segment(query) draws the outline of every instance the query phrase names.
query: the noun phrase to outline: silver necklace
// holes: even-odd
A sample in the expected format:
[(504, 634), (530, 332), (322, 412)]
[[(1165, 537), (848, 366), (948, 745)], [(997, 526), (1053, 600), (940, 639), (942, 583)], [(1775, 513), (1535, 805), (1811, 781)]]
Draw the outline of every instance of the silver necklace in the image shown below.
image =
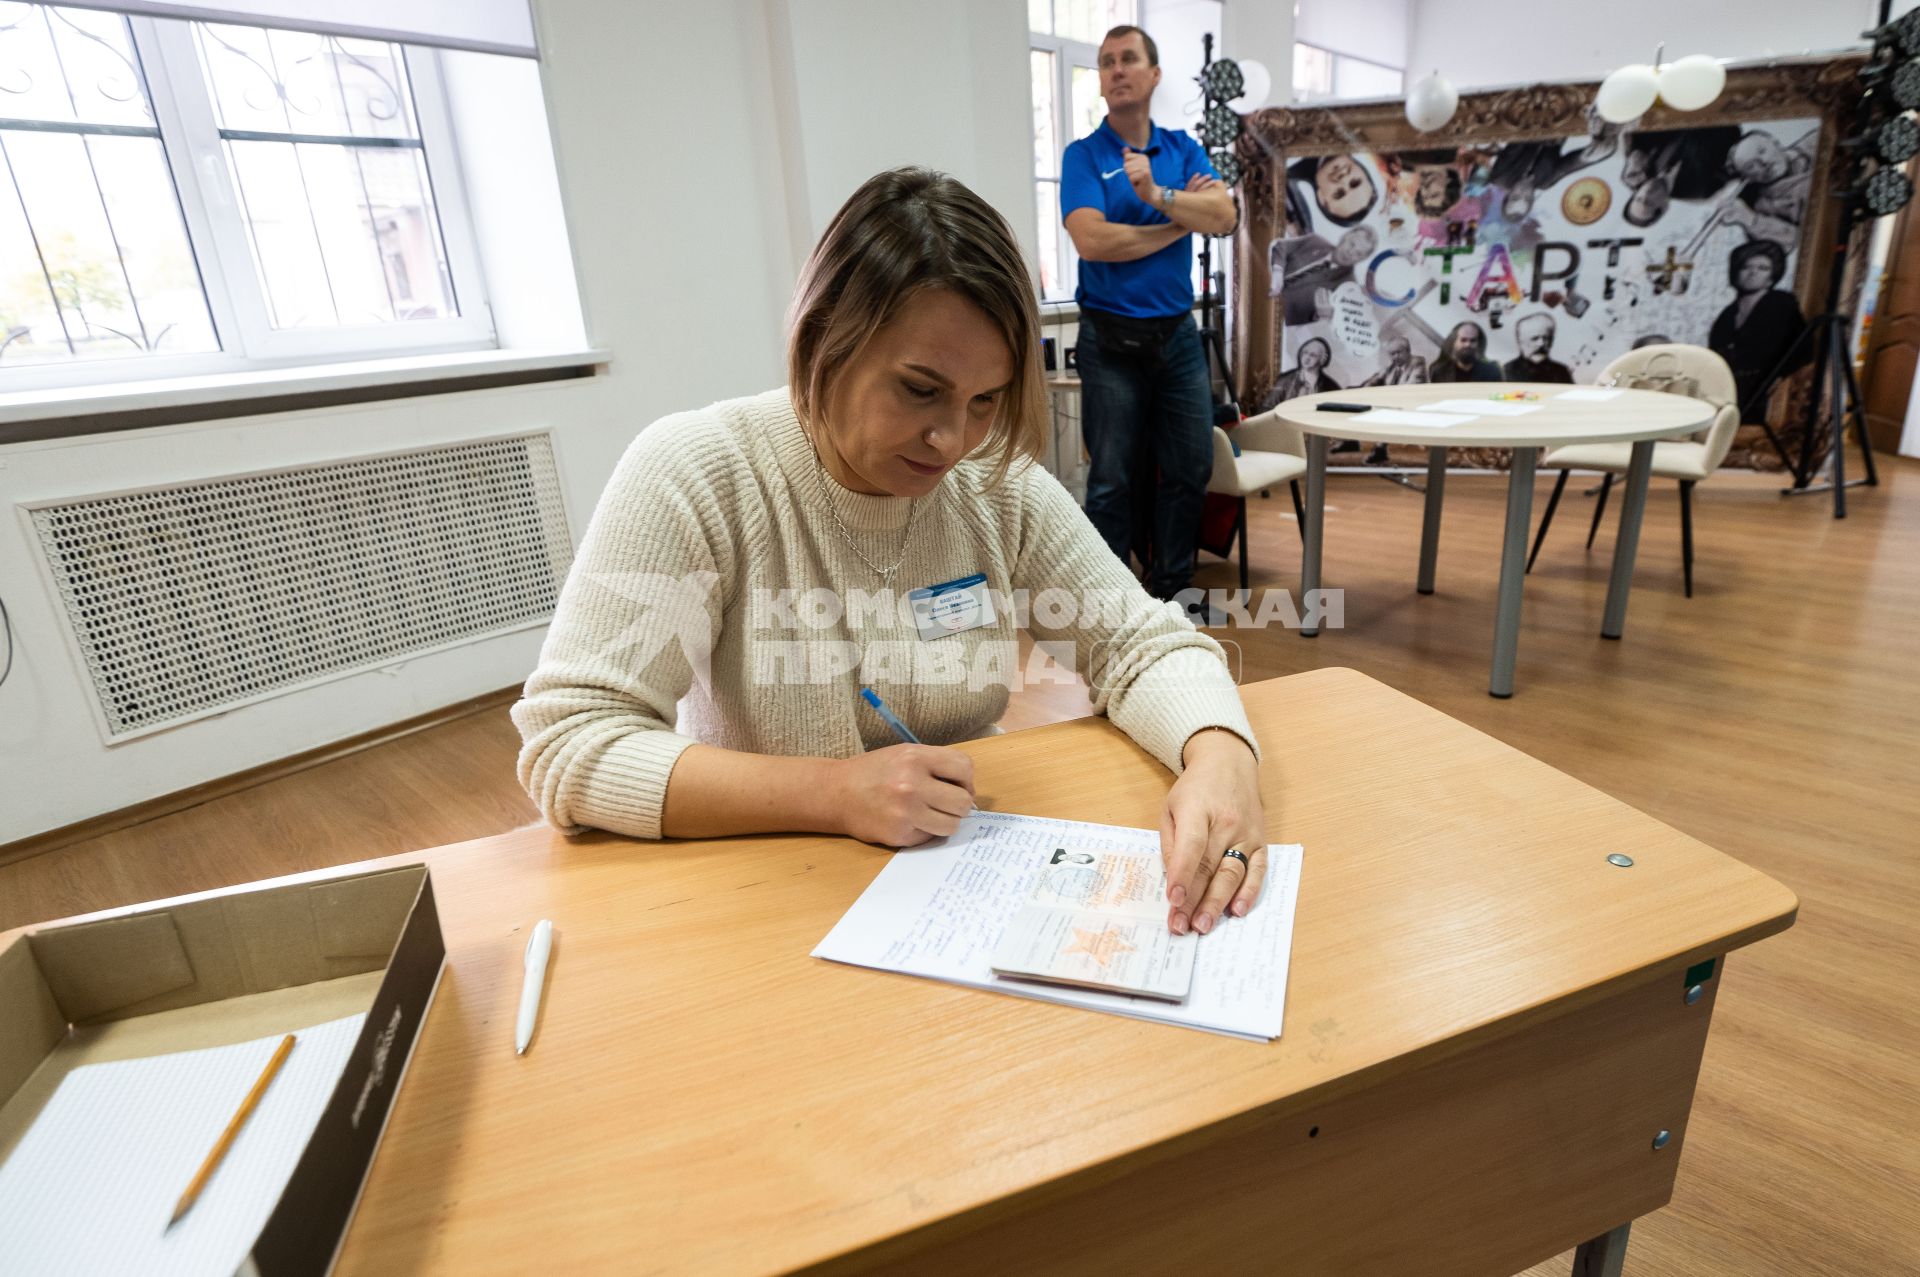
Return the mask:
[(894, 576), (904, 561), (916, 523), (919, 500), (910, 501), (909, 514), (898, 553), (893, 564), (884, 567), (875, 563), (863, 553), (840, 516), (827, 483), (827, 478), (817, 445), (810, 431), (805, 431), (816, 460), (816, 479), (822, 498), (847, 547), (863, 565), (880, 577), (887, 587), (891, 588)]

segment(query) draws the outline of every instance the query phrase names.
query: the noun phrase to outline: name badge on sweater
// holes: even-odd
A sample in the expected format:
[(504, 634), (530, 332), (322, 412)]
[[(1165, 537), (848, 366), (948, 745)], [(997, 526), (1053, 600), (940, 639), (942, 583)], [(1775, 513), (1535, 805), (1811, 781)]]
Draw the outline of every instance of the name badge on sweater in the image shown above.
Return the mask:
[(908, 597), (915, 625), (922, 640), (933, 640), (994, 623), (995, 615), (991, 594), (983, 574), (971, 576), (912, 591)]

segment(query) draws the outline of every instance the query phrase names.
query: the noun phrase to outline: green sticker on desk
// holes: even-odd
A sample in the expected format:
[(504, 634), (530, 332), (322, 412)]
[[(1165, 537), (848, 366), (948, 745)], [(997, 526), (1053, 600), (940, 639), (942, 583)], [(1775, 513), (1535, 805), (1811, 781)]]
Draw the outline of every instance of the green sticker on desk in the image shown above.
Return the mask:
[(1709, 959), (1688, 969), (1683, 984), (1688, 987), (1703, 983), (1713, 977), (1715, 970), (1717, 959)]

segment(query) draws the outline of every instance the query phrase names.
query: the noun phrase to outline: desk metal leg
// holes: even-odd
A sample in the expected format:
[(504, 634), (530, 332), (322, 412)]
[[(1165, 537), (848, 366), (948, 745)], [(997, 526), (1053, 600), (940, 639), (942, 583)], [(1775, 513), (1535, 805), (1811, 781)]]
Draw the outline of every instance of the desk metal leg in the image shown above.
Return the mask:
[(1576, 1249), (1572, 1270), (1573, 1277), (1621, 1277), (1631, 1224), (1627, 1223), (1582, 1244)]
[[(1306, 615), (1310, 595), (1321, 587), (1322, 534), (1323, 530), (1327, 455), (1329, 442), (1325, 436), (1307, 433), (1306, 441), (1308, 467), (1306, 475), (1306, 521), (1302, 533), (1303, 537), (1300, 610)], [(1319, 631), (1317, 624), (1302, 626), (1300, 632), (1303, 637), (1315, 637)]]
[(1654, 441), (1640, 441), (1633, 445), (1623, 498), (1613, 563), (1603, 622), (1602, 637), (1618, 640), (1622, 634), (1641, 525), (1648, 491), (1654, 448)]
[(1420, 594), (1426, 595), (1434, 593), (1434, 579), (1446, 467), (1447, 448), (1442, 447), (1429, 448), (1429, 460), (1417, 589)]
[(1503, 544), (1495, 628), (1490, 694), (1500, 699), (1512, 696), (1520, 621), (1525, 562), (1531, 528), (1531, 510), (1536, 464), (1540, 451), (1538, 447), (1514, 448), (1510, 474), (1506, 526)]

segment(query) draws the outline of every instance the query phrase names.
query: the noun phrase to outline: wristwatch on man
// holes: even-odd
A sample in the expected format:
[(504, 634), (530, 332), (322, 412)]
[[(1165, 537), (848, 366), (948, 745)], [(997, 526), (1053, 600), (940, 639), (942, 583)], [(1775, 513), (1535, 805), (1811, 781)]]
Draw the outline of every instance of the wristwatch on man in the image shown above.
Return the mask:
[(1174, 187), (1162, 185), (1159, 206), (1162, 211), (1170, 211), (1175, 199), (1177, 192)]

